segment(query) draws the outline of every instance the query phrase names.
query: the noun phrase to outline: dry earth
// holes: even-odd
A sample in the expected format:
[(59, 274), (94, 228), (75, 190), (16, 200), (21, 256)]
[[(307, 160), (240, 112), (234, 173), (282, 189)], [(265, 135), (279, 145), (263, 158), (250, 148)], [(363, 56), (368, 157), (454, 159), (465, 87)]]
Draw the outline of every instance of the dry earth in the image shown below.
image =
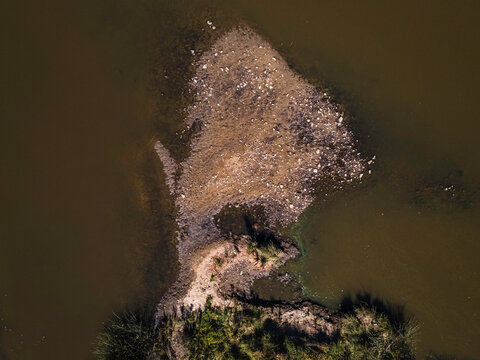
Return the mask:
[[(178, 165), (174, 162), (163, 145), (158, 142), (155, 148), (163, 164), (167, 181), (177, 207), (179, 261), (181, 265), (179, 279), (162, 300), (161, 307), (197, 307), (203, 305), (207, 296), (212, 296), (214, 304), (226, 305), (229, 285), (245, 290), (254, 279), (266, 275), (287, 259), (296, 255), (295, 250), (288, 251), (273, 263), (257, 264), (246, 251), (247, 238), (243, 239), (236, 249), (231, 240), (222, 235), (214, 222), (214, 217), (227, 205), (263, 206), (271, 229), (278, 225), (286, 225), (297, 220), (299, 216), (313, 201), (314, 184), (328, 176), (346, 184), (361, 179), (365, 170), (364, 162), (356, 151), (351, 133), (344, 124), (344, 116), (323, 91), (318, 90), (292, 71), (279, 54), (263, 39), (247, 28), (236, 28), (225, 34), (214, 43), (211, 49), (203, 54), (196, 64), (197, 71), (190, 84), (194, 97), (185, 120), (188, 126), (199, 129), (191, 143), (190, 157)], [(221, 267), (215, 267), (215, 259), (220, 257), (225, 261)], [(210, 282), (212, 274), (216, 280)]]

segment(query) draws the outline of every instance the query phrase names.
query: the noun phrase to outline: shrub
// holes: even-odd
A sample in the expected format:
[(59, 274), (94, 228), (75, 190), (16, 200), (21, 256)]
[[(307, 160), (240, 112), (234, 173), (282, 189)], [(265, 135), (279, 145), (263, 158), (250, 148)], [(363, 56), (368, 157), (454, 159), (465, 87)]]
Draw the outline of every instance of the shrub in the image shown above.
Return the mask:
[(132, 359), (146, 359), (153, 355), (162, 356), (165, 348), (160, 340), (159, 331), (155, 329), (153, 316), (148, 316), (127, 312), (120, 315), (114, 313), (112, 317), (103, 326), (103, 328), (97, 338), (94, 351), (94, 355), (101, 360)]
[(127, 313), (120, 316), (114, 315), (110, 321), (106, 323), (98, 338), (95, 353), (99, 359), (105, 360), (116, 359), (168, 359), (171, 354), (171, 340), (174, 332), (183, 341), (186, 357), (193, 360), (220, 359), (254, 359), (305, 360), (309, 359), (330, 360), (413, 360), (413, 338), (417, 327), (411, 322), (396, 325), (385, 316), (365, 307), (357, 307), (350, 313), (342, 315), (338, 336), (333, 339), (318, 338), (305, 335), (295, 329), (285, 328), (276, 320), (269, 317), (258, 307), (241, 306), (221, 309), (213, 306), (208, 298), (204, 309), (185, 314), (172, 315), (161, 320), (159, 330), (155, 329), (153, 319)]
[(190, 359), (218, 359), (227, 358), (231, 348), (231, 329), (228, 324), (229, 319), (227, 310), (223, 311), (217, 310), (212, 307), (208, 304), (203, 312), (197, 312), (192, 314), (188, 317), (184, 333), (186, 344), (190, 352)]
[(414, 359), (413, 350), (413, 339), (417, 328), (412, 322), (408, 322), (398, 327), (394, 326), (385, 316), (377, 313), (372, 310), (364, 308), (357, 308), (355, 314), (343, 315), (340, 338), (328, 348), (327, 359), (334, 360), (346, 359), (359, 360), (386, 360), (390, 359), (401, 360), (407, 360)]
[(278, 255), (283, 249), (274, 243), (270, 241), (262, 242), (253, 241), (246, 245), (248, 254), (255, 254), (256, 258), (264, 265), (269, 259), (278, 257)]
[(271, 328), (265, 326), (265, 320), (263, 312), (257, 308), (243, 309), (231, 308), (223, 309), (215, 308), (208, 304), (203, 312), (194, 312), (187, 319), (184, 334), (184, 344), (189, 352), (189, 359), (290, 359), (295, 360), (314, 359), (314, 353), (306, 345), (306, 339), (300, 336), (285, 336), (275, 326)]

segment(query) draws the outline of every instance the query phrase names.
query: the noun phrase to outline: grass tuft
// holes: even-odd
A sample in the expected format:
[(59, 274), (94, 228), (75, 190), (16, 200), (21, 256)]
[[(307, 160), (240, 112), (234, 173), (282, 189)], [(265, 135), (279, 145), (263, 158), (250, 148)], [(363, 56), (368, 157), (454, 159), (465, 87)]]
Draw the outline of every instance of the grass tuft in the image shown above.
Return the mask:
[[(167, 340), (163, 333), (161, 335), (159, 329), (155, 327), (153, 315), (129, 312), (119, 314), (114, 313), (110, 319), (106, 322), (97, 338), (93, 352), (97, 359), (102, 360), (133, 359), (166, 358)], [(166, 321), (163, 325), (162, 331), (166, 334), (168, 327)]]

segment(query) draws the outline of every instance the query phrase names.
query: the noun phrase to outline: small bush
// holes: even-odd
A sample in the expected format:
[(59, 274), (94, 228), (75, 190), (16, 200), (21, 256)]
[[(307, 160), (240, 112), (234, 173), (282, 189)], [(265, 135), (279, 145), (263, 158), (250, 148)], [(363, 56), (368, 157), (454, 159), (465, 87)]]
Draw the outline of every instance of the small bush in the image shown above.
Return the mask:
[(269, 259), (278, 257), (278, 255), (283, 249), (272, 242), (260, 243), (256, 241), (251, 241), (247, 246), (247, 253), (251, 254), (255, 254), (256, 258), (264, 265)]
[(409, 360), (414, 359), (413, 351), (414, 337), (417, 327), (411, 322), (404, 324), (399, 327), (395, 327), (385, 316), (377, 313), (372, 310), (364, 308), (357, 308), (355, 314), (344, 315), (341, 328), (341, 335), (337, 341), (329, 347), (327, 354), (327, 359), (334, 360), (346, 359), (359, 360)]
[(214, 258), (215, 264), (216, 266), (221, 267), (223, 264), (223, 259), (216, 257)]
[(229, 326), (229, 315), (227, 311), (216, 310), (207, 304), (206, 309), (202, 312), (192, 314), (187, 319), (187, 325), (184, 332), (187, 347), (190, 351), (190, 359), (217, 359), (228, 358), (231, 348), (231, 329)]
[(102, 330), (98, 336), (95, 346), (94, 355), (100, 360), (135, 359), (146, 359), (154, 354), (161, 356), (164, 348), (159, 336), (159, 331), (155, 329), (153, 316), (146, 316), (128, 312), (120, 315), (113, 314), (112, 318), (105, 323)]

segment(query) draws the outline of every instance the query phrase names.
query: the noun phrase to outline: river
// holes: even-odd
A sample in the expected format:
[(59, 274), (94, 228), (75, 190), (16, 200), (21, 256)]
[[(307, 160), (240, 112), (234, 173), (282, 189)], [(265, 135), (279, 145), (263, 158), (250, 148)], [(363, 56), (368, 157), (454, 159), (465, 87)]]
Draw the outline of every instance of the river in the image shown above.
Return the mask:
[(371, 176), (367, 173), (362, 184), (336, 193), (322, 194), (302, 218), (297, 229), (304, 255), (289, 268), (299, 275), (305, 294), (335, 309), (344, 298), (362, 292), (400, 306), (419, 321), (418, 352), (421, 357), (430, 351), (469, 359), (480, 357), (479, 327), (480, 279), (478, 263), (480, 225), (478, 193), (480, 175), (478, 91), (480, 54), (480, 5), (475, 1), (450, 2), (314, 1), (135, 1), (13, 2), (1, 4), (1, 95), (0, 262), (0, 359), (89, 359), (96, 334), (109, 314), (135, 302), (155, 302), (176, 276), (176, 252), (172, 242), (172, 209), (160, 165), (153, 151), (153, 138), (175, 145), (182, 118), (176, 109), (183, 100), (179, 93), (188, 73), (180, 56), (191, 51), (185, 46), (199, 39), (195, 30), (211, 19), (219, 32), (240, 20), (252, 26), (278, 49), (296, 71), (315, 84), (325, 84), (351, 115), (350, 123), (357, 136), (361, 152), (376, 159)]

